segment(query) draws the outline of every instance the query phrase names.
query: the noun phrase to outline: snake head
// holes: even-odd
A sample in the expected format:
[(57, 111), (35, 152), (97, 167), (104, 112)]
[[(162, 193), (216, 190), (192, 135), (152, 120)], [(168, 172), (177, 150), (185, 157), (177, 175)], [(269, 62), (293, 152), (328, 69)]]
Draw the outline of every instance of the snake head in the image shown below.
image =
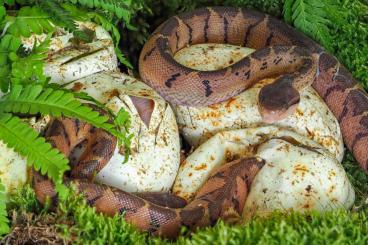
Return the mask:
[(300, 94), (292, 85), (293, 78), (289, 75), (286, 75), (276, 80), (274, 83), (265, 86), (260, 90), (258, 100), (259, 111), (261, 115), (263, 121), (267, 123), (273, 123), (283, 119), (294, 113), (297, 106), (300, 100)]

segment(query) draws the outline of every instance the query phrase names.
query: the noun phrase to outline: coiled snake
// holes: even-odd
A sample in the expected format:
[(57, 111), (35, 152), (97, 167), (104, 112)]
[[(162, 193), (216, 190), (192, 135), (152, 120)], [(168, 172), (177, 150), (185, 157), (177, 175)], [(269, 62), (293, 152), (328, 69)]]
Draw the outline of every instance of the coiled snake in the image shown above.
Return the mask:
[[(192, 106), (204, 106), (225, 100), (245, 90), (261, 79), (267, 77), (277, 77), (274, 83), (264, 86), (259, 95), (259, 109), (265, 122), (270, 122), (281, 119), (292, 113), (299, 101), (299, 90), (311, 84), (323, 99), (339, 121), (345, 143), (352, 152), (362, 168), (368, 171), (368, 100), (366, 92), (359, 86), (344, 66), (310, 39), (282, 22), (267, 15), (254, 11), (228, 7), (215, 7), (199, 9), (170, 18), (155, 31), (142, 50), (139, 62), (139, 68), (142, 79), (171, 103)], [(110, 215), (124, 213), (126, 220), (140, 229), (151, 233), (168, 237), (176, 237), (182, 225), (192, 228), (212, 225), (220, 218), (230, 221), (236, 220), (241, 213), (252, 180), (264, 163), (261, 159), (253, 158), (242, 159), (226, 164), (213, 172), (191, 202), (184, 207), (180, 200), (170, 195), (146, 194), (136, 195), (94, 183), (93, 179), (94, 173), (102, 169), (109, 160), (116, 145), (116, 139), (107, 133), (77, 120), (63, 118), (55, 119), (46, 132), (46, 138), (70, 159), (72, 169), (65, 182), (73, 181), (80, 191), (84, 193), (89, 204), (96, 207), (97, 211)], [(225, 43), (250, 47), (257, 51), (229, 67), (215, 71), (197, 71), (181, 65), (173, 59), (173, 54), (184, 47), (199, 43)], [(39, 201), (44, 203), (49, 196), (53, 202), (57, 200), (53, 183), (36, 172), (33, 183)]]

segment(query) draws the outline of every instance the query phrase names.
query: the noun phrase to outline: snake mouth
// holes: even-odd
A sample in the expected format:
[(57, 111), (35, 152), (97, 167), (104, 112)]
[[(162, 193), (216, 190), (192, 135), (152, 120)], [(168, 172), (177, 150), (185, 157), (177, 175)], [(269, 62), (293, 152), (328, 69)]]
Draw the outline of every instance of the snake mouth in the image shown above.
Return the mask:
[(267, 109), (266, 107), (261, 107), (263, 106), (259, 105), (259, 111), (261, 115), (262, 119), (263, 122), (268, 123), (274, 123), (278, 121), (282, 120), (286, 118), (290, 115), (291, 115), (295, 112), (297, 105), (296, 103), (288, 108), (284, 108), (275, 110), (271, 109)]

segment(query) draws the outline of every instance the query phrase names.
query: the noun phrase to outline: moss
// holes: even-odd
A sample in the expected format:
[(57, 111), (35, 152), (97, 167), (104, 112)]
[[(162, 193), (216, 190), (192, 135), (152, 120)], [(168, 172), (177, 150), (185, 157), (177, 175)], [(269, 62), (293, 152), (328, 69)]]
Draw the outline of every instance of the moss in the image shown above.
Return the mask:
[(177, 241), (170, 241), (151, 237), (147, 234), (138, 232), (124, 220), (123, 216), (116, 216), (112, 218), (96, 213), (94, 209), (87, 206), (84, 199), (77, 195), (71, 195), (65, 200), (61, 201), (55, 212), (49, 212), (48, 207), (42, 208), (36, 200), (33, 189), (27, 185), (12, 196), (9, 205), (9, 214), (12, 218), (12, 232), (2, 240), (12, 243), (21, 243), (49, 240), (72, 244), (168, 244), (172, 243), (183, 244), (310, 244), (368, 244), (368, 177), (357, 165), (351, 154), (347, 153), (343, 161), (344, 166), (354, 187), (357, 196), (355, 204), (351, 211), (337, 210), (324, 213), (313, 212), (302, 214), (297, 212), (286, 214), (276, 212), (267, 218), (258, 217), (243, 224), (230, 226), (220, 222), (213, 227), (202, 229), (190, 234), (183, 230), (182, 235)]
[[(342, 164), (346, 170), (355, 189), (357, 196), (355, 204), (351, 211), (338, 210), (325, 213), (310, 213), (306, 214), (292, 213), (287, 215), (276, 213), (267, 219), (257, 218), (243, 225), (230, 226), (220, 222), (214, 227), (200, 230), (193, 234), (180, 237), (175, 243), (182, 244), (345, 244), (368, 244), (368, 177), (358, 166), (352, 156), (348, 152)], [(30, 187), (26, 186), (11, 198), (9, 215), (14, 218), (12, 222), (13, 227), (22, 227), (22, 223), (27, 222), (28, 227), (41, 228), (52, 218), (55, 225), (48, 224), (53, 233), (49, 238), (60, 239), (67, 243), (86, 244), (166, 244), (171, 242), (150, 237), (146, 234), (137, 232), (119, 216), (111, 218), (96, 214), (93, 209), (88, 207), (80, 197), (71, 196), (60, 204), (55, 214), (51, 215), (47, 210), (39, 206)], [(359, 0), (337, 0), (338, 13), (331, 12), (329, 18), (333, 24), (330, 31), (334, 39), (332, 46), (334, 53), (363, 85), (368, 89), (368, 26), (367, 5)], [(145, 8), (138, 12), (132, 23), (139, 29), (135, 30), (125, 29), (123, 43), (130, 58), (136, 65), (136, 59), (143, 44), (150, 32), (171, 15), (203, 5), (231, 5), (253, 7), (280, 17), (282, 14), (283, 0), (265, 0), (259, 1), (245, 0), (205, 1), (187, 0), (162, 1), (148, 0)], [(16, 231), (25, 233), (23, 229), (14, 229), (10, 236), (17, 237)], [(13, 217), (28, 217), (32, 213), (36, 214), (30, 219), (21, 219)], [(27, 237), (22, 236), (23, 242), (27, 241)]]
[[(190, 235), (182, 236), (174, 243), (181, 244), (297, 244), (368, 244), (368, 207), (360, 206), (357, 211), (351, 212), (340, 210), (324, 213), (311, 212), (306, 214), (294, 213), (287, 214), (275, 213), (267, 219), (258, 217), (242, 225), (229, 226), (220, 221), (215, 227), (200, 230)], [(45, 237), (56, 240), (62, 240), (67, 243), (80, 244), (167, 244), (173, 242), (156, 238), (151, 238), (147, 234), (138, 232), (131, 226), (125, 222), (122, 216), (108, 217), (95, 213), (94, 209), (87, 206), (83, 199), (75, 195), (71, 195), (68, 199), (60, 203), (55, 213), (51, 215), (44, 209), (40, 208), (35, 199), (35, 195), (30, 187), (26, 186), (12, 197), (11, 205), (14, 211), (9, 212), (15, 217), (26, 217), (35, 212), (36, 216), (31, 219), (13, 219), (13, 231), (8, 237), (17, 237), (23, 241), (33, 240), (36, 234), (31, 234), (28, 240), (19, 228), (24, 226), (29, 230), (45, 232)], [(35, 233), (42, 238), (42, 233)], [(50, 229), (44, 230), (46, 224)], [(23, 234), (17, 236), (17, 232)], [(28, 222), (26, 227), (24, 221)]]
[(359, 82), (368, 90), (368, 2), (363, 3), (363, 1), (357, 0), (337, 0), (339, 9), (338, 13), (330, 12), (330, 20), (333, 24), (333, 28), (331, 28), (331, 33), (333, 37), (333, 45), (335, 55), (348, 69)]

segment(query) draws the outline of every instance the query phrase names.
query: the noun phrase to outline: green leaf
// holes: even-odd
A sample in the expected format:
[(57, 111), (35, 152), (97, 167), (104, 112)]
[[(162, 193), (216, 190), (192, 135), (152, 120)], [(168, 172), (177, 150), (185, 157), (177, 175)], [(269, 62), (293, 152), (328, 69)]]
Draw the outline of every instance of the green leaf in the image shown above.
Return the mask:
[(131, 123), (130, 118), (130, 114), (123, 108), (121, 108), (118, 113), (114, 121), (115, 125), (117, 125), (119, 127), (125, 127), (129, 128)]
[(327, 16), (329, 11), (334, 11), (336, 7), (327, 0), (285, 0), (284, 5), (284, 10), (283, 10), (285, 21), (288, 23), (293, 23), (295, 27), (322, 44), (327, 50), (332, 50), (332, 38), (331, 34), (329, 30), (332, 24)]
[(124, 65), (131, 69), (133, 69), (133, 67), (123, 54), (119, 48), (120, 40), (121, 37), (118, 29), (114, 23), (103, 15), (95, 11), (91, 12), (78, 8), (74, 5), (68, 4), (63, 4), (62, 7), (69, 11), (72, 17), (77, 20), (84, 21), (92, 21), (100, 25), (111, 34), (113, 40), (115, 45), (115, 52), (120, 62)]
[(21, 44), (21, 43), (20, 39), (11, 35), (7, 34), (1, 38), (0, 45), (0, 88), (2, 92), (7, 92), (9, 89), (11, 81), (11, 68), (12, 60), (17, 58), (18, 57), (16, 53), (19, 48)]
[(21, 43), (20, 39), (11, 35), (5, 35), (1, 40), (0, 47), (6, 51), (11, 52), (16, 52), (20, 46), (21, 44)]
[(74, 4), (78, 4), (84, 7), (90, 8), (91, 9), (93, 8), (105, 11), (113, 14), (119, 19), (123, 20), (128, 27), (132, 16), (136, 11), (142, 7), (142, 5), (141, 0), (133, 1), (135, 2), (128, 0), (96, 0), (92, 1), (88, 0), (74, 0), (70, 1), (63, 0), (62, 2), (64, 3), (71, 2)]
[(9, 221), (7, 217), (6, 202), (6, 198), (5, 189), (4, 185), (0, 182), (0, 235), (3, 235), (9, 233), (10, 230), (9, 225)]
[(5, 3), (9, 5), (14, 5), (15, 4), (15, 0), (2, 0), (3, 4)]
[(131, 69), (133, 69), (133, 66), (131, 64), (123, 54), (120, 49), (121, 48), (115, 47), (115, 52), (117, 57), (122, 64)]
[(69, 11), (61, 6), (57, 1), (53, 0), (43, 1), (45, 0), (40, 0), (38, 1), (37, 2), (38, 6), (44, 11), (49, 13), (51, 19), (59, 26), (64, 27), (69, 31), (73, 33), (74, 37), (80, 40), (82, 40), (86, 42), (91, 42), (92, 40), (90, 36), (85, 32), (79, 29), (77, 25), (71, 15)]
[(70, 192), (69, 188), (64, 185), (61, 181), (59, 181), (55, 183), (55, 189), (58, 194), (58, 198), (61, 200), (67, 200), (65, 199), (69, 196)]
[(0, 19), (1, 21), (5, 18), (6, 14), (6, 10), (4, 6), (0, 6)]
[(17, 117), (7, 113), (0, 112), (0, 139), (10, 148), (12, 148), (21, 155), (27, 158), (28, 165), (32, 166), (43, 174), (45, 174), (56, 183), (60, 183), (64, 171), (69, 170), (68, 161), (58, 150), (53, 148), (50, 144), (46, 142), (44, 138), (39, 136), (38, 132), (37, 132), (26, 123), (22, 121)]
[(284, 18), (287, 23), (291, 24), (293, 22), (292, 13), (292, 8), (294, 0), (285, 0), (283, 14), (284, 14)]
[(0, 111), (14, 113), (35, 114), (39, 113), (43, 115), (50, 115), (55, 117), (59, 117), (62, 115), (69, 117), (77, 118), (91, 124), (96, 127), (104, 129), (116, 137), (124, 143), (126, 139), (126, 132), (118, 130), (118, 129), (114, 124), (108, 123), (109, 117), (107, 116), (102, 116), (96, 111), (95, 111), (90, 107), (81, 103), (72, 93), (65, 90), (56, 90), (50, 87), (45, 89), (40, 85), (30, 85), (23, 87), (20, 85), (14, 85), (14, 86), (10, 93), (0, 99)]
[(31, 34), (37, 34), (48, 33), (53, 32), (55, 27), (51, 24), (49, 15), (36, 6), (32, 7), (25, 6), (27, 7), (22, 7), (19, 11), (17, 16), (6, 16), (5, 21), (9, 26), (6, 31), (8, 33), (18, 37), (19, 36), (30, 37)]
[(30, 54), (25, 57), (18, 58), (14, 61), (12, 65), (11, 76), (11, 82), (14, 84), (20, 84), (24, 85), (34, 83), (39, 83), (45, 85), (47, 81), (47, 77), (44, 74), (43, 70), (44, 64), (48, 54), (49, 46), (51, 37), (50, 33), (47, 38), (41, 43), (38, 46), (36, 41)]

